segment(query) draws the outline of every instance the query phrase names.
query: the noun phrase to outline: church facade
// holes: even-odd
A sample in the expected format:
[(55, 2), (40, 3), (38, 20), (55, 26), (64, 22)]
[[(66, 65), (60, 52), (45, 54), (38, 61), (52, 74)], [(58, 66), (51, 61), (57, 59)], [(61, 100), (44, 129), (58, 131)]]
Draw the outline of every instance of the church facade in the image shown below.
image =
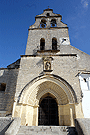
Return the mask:
[[(45, 9), (43, 13), (35, 17), (35, 23), (29, 27), (29, 30), (26, 50), (25, 55), (21, 55), (20, 59), (3, 69), (2, 67), (0, 70), (0, 116), (7, 116), (11, 115), (13, 117), (21, 117), (21, 125), (35, 126), (42, 125), (47, 125), (74, 126), (74, 118), (82, 118), (85, 116), (84, 113), (86, 114), (85, 109), (86, 98), (83, 94), (86, 89), (83, 90), (83, 85), (88, 88), (88, 94), (90, 94), (89, 89), (90, 91), (90, 56), (87, 54), (77, 49), (70, 45), (70, 43), (67, 25), (62, 22), (62, 16), (59, 14), (55, 14), (52, 9)], [(88, 116), (90, 116), (90, 109), (88, 112)], [(82, 99), (84, 100), (82, 105)]]

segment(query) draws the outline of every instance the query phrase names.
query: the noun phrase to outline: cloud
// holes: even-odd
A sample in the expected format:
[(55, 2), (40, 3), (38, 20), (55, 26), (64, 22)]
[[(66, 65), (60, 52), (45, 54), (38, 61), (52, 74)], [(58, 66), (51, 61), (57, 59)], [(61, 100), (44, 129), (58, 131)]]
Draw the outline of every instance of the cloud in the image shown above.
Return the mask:
[(89, 4), (88, 0), (81, 0), (81, 5), (82, 3), (83, 8), (88, 8), (88, 4)]

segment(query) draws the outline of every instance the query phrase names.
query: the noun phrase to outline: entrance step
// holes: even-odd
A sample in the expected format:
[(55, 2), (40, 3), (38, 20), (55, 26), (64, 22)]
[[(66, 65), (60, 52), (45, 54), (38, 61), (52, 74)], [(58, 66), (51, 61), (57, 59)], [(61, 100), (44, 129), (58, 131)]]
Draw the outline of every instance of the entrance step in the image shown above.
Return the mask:
[(78, 135), (76, 131), (75, 127), (63, 126), (21, 126), (17, 134), (18, 135)]

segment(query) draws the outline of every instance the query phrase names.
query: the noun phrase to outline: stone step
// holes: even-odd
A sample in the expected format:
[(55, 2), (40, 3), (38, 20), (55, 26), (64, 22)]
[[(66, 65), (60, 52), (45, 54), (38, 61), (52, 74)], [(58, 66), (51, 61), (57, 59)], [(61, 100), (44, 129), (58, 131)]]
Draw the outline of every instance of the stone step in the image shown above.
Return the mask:
[(17, 134), (18, 135), (77, 135), (77, 133), (75, 127), (63, 126), (21, 126)]

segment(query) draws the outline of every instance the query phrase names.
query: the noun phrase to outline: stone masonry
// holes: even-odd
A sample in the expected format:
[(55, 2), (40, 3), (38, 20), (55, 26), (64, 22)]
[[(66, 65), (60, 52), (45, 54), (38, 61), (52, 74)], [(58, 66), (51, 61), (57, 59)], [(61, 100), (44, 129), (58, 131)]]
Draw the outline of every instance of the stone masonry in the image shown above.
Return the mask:
[[(0, 91), (0, 116), (6, 116), (10, 115), (13, 117), (21, 117), (21, 125), (26, 126), (24, 125), (33, 126), (38, 126), (39, 124), (38, 118), (40, 114), (41, 120), (42, 121), (48, 120), (46, 119), (42, 120), (42, 112), (41, 114), (39, 112), (40, 106), (45, 98), (50, 97), (54, 99), (57, 104), (58, 112), (57, 111), (58, 119), (58, 126), (74, 126), (74, 118), (83, 118), (82, 103), (82, 92), (80, 86), (79, 79), (79, 75), (81, 72), (90, 73), (90, 57), (89, 55), (70, 45), (70, 43), (67, 25), (61, 21), (62, 17), (60, 14), (55, 14), (52, 9), (46, 9), (42, 14), (35, 17), (35, 22), (31, 27), (30, 25), (29, 30), (27, 44), (26, 51), (25, 55), (21, 55), (21, 59), (10, 65), (5, 69), (0, 69), (0, 84), (6, 83), (6, 87), (5, 91)], [(45, 113), (44, 111), (45, 115), (48, 115)], [(48, 110), (49, 108), (45, 109)]]

